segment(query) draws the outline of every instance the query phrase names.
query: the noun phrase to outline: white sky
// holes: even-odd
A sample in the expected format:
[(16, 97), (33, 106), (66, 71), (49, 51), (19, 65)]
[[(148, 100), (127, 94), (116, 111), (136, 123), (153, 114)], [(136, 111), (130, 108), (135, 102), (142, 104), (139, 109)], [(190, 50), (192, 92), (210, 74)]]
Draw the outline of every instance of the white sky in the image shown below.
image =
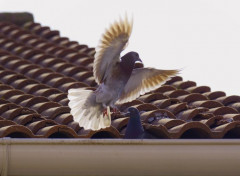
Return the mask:
[(17, 11), (27, 11), (33, 13), (35, 21), (60, 31), (62, 36), (65, 36), (82, 44), (86, 44), (93, 48), (97, 45), (101, 35), (110, 23), (122, 16), (127, 12), (128, 15), (134, 17), (134, 22), (133, 31), (129, 45), (125, 52), (132, 51), (137, 51), (146, 66), (162, 69), (170, 69), (183, 68), (181, 75), (185, 80), (191, 80), (197, 82), (198, 85), (206, 85), (211, 87), (212, 91), (219, 90), (224, 91), (229, 95), (235, 94), (240, 95), (240, 9), (240, 1), (226, 0), (144, 0), (69, 0), (62, 1), (60, 0), (0, 0), (0, 11), (6, 12)]

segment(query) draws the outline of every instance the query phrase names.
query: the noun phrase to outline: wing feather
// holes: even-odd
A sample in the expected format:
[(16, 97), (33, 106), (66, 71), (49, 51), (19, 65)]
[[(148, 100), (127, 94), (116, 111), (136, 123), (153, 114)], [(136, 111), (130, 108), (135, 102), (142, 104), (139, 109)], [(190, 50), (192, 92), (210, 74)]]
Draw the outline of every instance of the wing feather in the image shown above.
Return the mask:
[(179, 70), (160, 70), (152, 68), (137, 68), (139, 69), (134, 69), (125, 87), (124, 88), (123, 92), (120, 97), (116, 103), (116, 104), (120, 104), (131, 101), (146, 93), (154, 90), (158, 88), (171, 77), (174, 76), (179, 73)]
[(94, 77), (97, 83), (100, 84), (106, 77), (115, 63), (120, 61), (120, 54), (127, 44), (132, 30), (132, 20), (130, 21), (128, 20), (126, 15), (126, 17), (123, 21), (121, 18), (118, 22), (116, 22), (109, 27), (102, 36), (102, 37), (98, 46), (96, 49), (95, 60), (94, 59), (93, 71)]

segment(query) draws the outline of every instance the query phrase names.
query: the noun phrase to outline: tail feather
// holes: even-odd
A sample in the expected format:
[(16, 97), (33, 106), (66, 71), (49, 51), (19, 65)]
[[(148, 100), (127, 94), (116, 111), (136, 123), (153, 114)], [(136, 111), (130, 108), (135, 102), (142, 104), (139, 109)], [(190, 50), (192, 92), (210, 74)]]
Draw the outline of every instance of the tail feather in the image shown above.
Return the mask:
[(102, 105), (102, 104), (96, 102), (96, 97), (95, 93), (91, 90), (75, 89), (70, 89), (68, 92), (69, 106), (71, 109), (70, 113), (74, 116), (73, 117), (74, 121), (78, 122), (80, 126), (84, 128), (84, 129), (99, 130), (99, 129), (109, 127), (111, 124), (111, 120), (110, 109), (108, 106), (107, 109), (108, 115), (103, 115), (103, 111), (104, 109)]

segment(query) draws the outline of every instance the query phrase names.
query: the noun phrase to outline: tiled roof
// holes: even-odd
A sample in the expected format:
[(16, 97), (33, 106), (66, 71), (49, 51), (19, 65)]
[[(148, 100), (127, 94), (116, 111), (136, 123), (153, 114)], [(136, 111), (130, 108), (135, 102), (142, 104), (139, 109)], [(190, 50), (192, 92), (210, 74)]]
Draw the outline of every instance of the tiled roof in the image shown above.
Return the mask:
[[(70, 41), (65, 37), (61, 37), (59, 31), (53, 30), (38, 23), (28, 22), (19, 26), (9, 22), (0, 22), (0, 137), (37, 138), (122, 138), (125, 132), (128, 118), (121, 115), (112, 117), (112, 127), (98, 131), (93, 131), (85, 130), (79, 127), (78, 123), (73, 121), (68, 104), (67, 93), (68, 89), (81, 87), (94, 90), (96, 86), (92, 71), (95, 50), (86, 45), (82, 45), (75, 41)], [(133, 106), (137, 108), (141, 113), (141, 119), (145, 129), (156, 138), (240, 138), (240, 96), (227, 96), (224, 92), (220, 91), (212, 92), (209, 86), (198, 86), (194, 81), (183, 81), (182, 77), (177, 76), (172, 79), (155, 91), (142, 96), (136, 100), (122, 105), (118, 108), (123, 112), (126, 112), (128, 107)], [(141, 68), (141, 64), (136, 66)]]

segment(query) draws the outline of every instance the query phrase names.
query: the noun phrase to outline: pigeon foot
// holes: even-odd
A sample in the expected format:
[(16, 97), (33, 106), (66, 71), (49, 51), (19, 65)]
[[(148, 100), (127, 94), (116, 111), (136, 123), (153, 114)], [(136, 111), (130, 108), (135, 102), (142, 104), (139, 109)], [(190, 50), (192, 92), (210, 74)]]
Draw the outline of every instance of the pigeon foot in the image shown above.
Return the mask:
[(106, 107), (103, 111), (103, 116), (105, 116), (103, 117), (108, 116), (107, 108)]

